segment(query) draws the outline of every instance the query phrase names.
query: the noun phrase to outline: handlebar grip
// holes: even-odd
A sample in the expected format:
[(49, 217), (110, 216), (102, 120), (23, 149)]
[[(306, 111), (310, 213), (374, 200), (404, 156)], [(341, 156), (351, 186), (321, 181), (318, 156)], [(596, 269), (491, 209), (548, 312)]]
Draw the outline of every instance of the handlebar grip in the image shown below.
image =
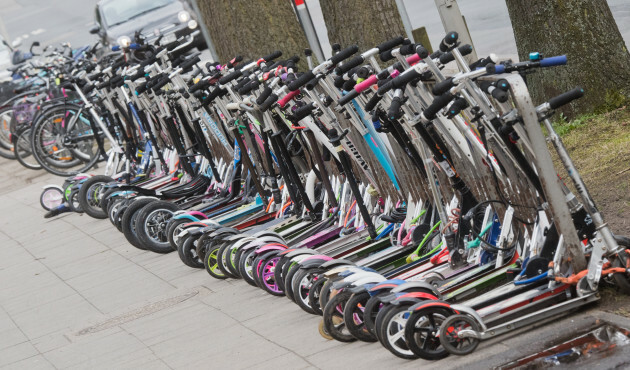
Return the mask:
[(82, 89), (83, 93), (86, 95), (87, 95), (94, 90), (95, 86), (95, 85), (91, 83), (87, 83)]
[(266, 111), (267, 110), (278, 100), (278, 96), (277, 95), (272, 93), (265, 101), (263, 104), (259, 105), (259, 109), (262, 111)]
[(301, 92), (300, 90), (297, 90), (290, 92), (282, 98), (283, 99), (278, 100), (278, 105), (282, 108), (284, 108), (288, 103), (290, 101), (296, 96), (300, 94)]
[(242, 74), (241, 70), (237, 70), (227, 75), (222, 77), (219, 81), (220, 84), (224, 85), (237, 78), (241, 76)]
[(310, 91), (314, 89), (322, 78), (325, 76), (323, 75), (319, 75), (317, 76), (316, 76), (304, 85), (305, 88)]
[(446, 93), (436, 98), (429, 107), (426, 108), (423, 113), (424, 118), (430, 121), (434, 119), (439, 111), (448, 105), (455, 97), (455, 96), (449, 93)]
[(241, 95), (246, 95), (259, 86), (259, 82), (256, 80), (251, 80), (239, 89), (236, 91)]
[(373, 110), (380, 101), (382, 98), (382, 96), (378, 94), (374, 94), (368, 101), (365, 106), (365, 110), (368, 111), (368, 112)]
[(407, 45), (402, 45), (399, 49), (400, 54), (404, 56), (410, 55), (414, 53), (416, 50), (416, 45), (414, 44), (405, 44)]
[(379, 51), (381, 53), (385, 51), (390, 50), (403, 43), (404, 39), (402, 36), (398, 36), (382, 43), (376, 47)]
[[(494, 65), (494, 70), (493, 74), (500, 74), (505, 73), (505, 65), (501, 64), (496, 64), (498, 65)], [(486, 69), (487, 71), (487, 67), (486, 65)]]
[(438, 59), (443, 53), (442, 51), (438, 49), (428, 56), (432, 59)]
[(198, 55), (194, 57), (184, 61), (185, 62), (181, 63), (179, 67), (180, 67), (185, 71), (192, 67), (193, 66), (197, 63), (200, 62), (200, 58)]
[(299, 77), (293, 81), (288, 85), (288, 90), (293, 91), (297, 90), (304, 85), (314, 78), (315, 78), (315, 76), (312, 71), (308, 71), (304, 73)]
[(264, 88), (262, 92), (259, 96), (256, 101), (256, 104), (259, 105), (263, 104), (268, 97), (272, 94), (273, 90), (269, 87), (268, 86)]
[(206, 106), (212, 103), (212, 101), (218, 97), (223, 95), (227, 93), (226, 89), (219, 88), (217, 87), (204, 99), (202, 105), (200, 106)]
[(567, 63), (567, 59), (566, 55), (560, 55), (562, 56), (557, 56), (553, 57), (545, 58), (540, 61), (540, 66), (543, 67), (557, 66), (562, 65), (566, 65)]
[(136, 95), (139, 95), (143, 93), (147, 90), (147, 86), (150, 80), (148, 80), (141, 84), (135, 89)]
[(356, 85), (356, 81), (354, 79), (350, 79), (346, 81), (345, 81), (341, 89), (346, 92), (352, 91), (355, 85)]
[[(452, 52), (442, 54), (439, 58), (440, 62), (444, 65), (454, 60), (455, 58)], [(470, 54), (472, 51), (472, 46), (468, 44), (459, 47), (458, 49), (461, 54), (465, 56), (466, 55)]]
[(197, 91), (205, 89), (209, 87), (210, 86), (210, 82), (207, 80), (202, 80), (197, 83), (193, 85), (189, 88), (189, 92), (192, 94)]
[(292, 118), (296, 120), (297, 121), (299, 121), (304, 118), (311, 114), (312, 111), (316, 108), (314, 104), (313, 103), (309, 103), (309, 104), (303, 106), (297, 109), (294, 113)]
[(164, 77), (153, 86), (152, 85), (152, 89), (155, 93), (170, 82), (170, 78), (169, 80), (168, 76), (164, 76)]
[(116, 76), (111, 79), (110, 80), (110, 86), (113, 88), (122, 86), (124, 83), (122, 76)]
[(335, 65), (344, 60), (348, 58), (354, 54), (358, 51), (358, 47), (357, 45), (353, 45), (343, 50), (331, 57), (330, 60), (333, 65)]
[(280, 57), (281, 55), (282, 57), (282, 51), (277, 50), (261, 58), (266, 62), (268, 62)]
[(451, 119), (457, 115), (464, 109), (469, 106), (468, 105), (467, 101), (463, 98), (457, 98), (449, 108), (447, 115), (447, 118)]
[(481, 89), (485, 92), (491, 94), (493, 98), (502, 103), (507, 101), (509, 96), (506, 91), (500, 88), (497, 88), (497, 83), (506, 80), (502, 79), (502, 80), (495, 82), (483, 81), (479, 84)]
[(392, 53), (392, 50), (388, 50), (379, 54), (379, 57), (382, 62), (386, 62), (390, 60), (394, 59), (394, 57)]
[(358, 93), (360, 93), (364, 91), (373, 85), (378, 81), (378, 79), (376, 75), (372, 75), (360, 83), (354, 86), (354, 90)]
[(140, 78), (145, 77), (145, 74), (143, 70), (141, 69), (140, 69), (133, 75), (128, 77), (129, 80), (131, 81), (135, 81)]
[(335, 73), (340, 76), (344, 74), (354, 68), (360, 65), (364, 62), (364, 58), (363, 57), (359, 55), (344, 63), (340, 66), (336, 68), (335, 69)]
[(393, 120), (397, 120), (401, 117), (403, 113), (401, 109), (400, 109), (404, 101), (404, 98), (397, 96), (392, 99), (392, 102), (387, 113), (388, 117)]
[(458, 33), (453, 31), (454, 32), (449, 32), (440, 43), (439, 47), (440, 51), (445, 52), (447, 52), (451, 50), (457, 45), (458, 37)]
[(346, 104), (358, 96), (359, 96), (359, 93), (355, 90), (353, 89), (343, 96), (337, 101), (340, 106), (342, 106)]
[(421, 76), (421, 75), (413, 69), (411, 69), (395, 78), (390, 81), (379, 87), (378, 91), (379, 95), (382, 95), (388, 91), (392, 89), (402, 88), (408, 83), (417, 78)]
[(432, 92), (435, 96), (439, 96), (449, 91), (455, 85), (452, 76), (448, 78), (435, 84), (432, 90)]
[(423, 59), (417, 54), (414, 54), (406, 58), (406, 62), (411, 65), (412, 65), (418, 62)]
[(580, 86), (570, 91), (564, 93), (549, 100), (549, 104), (551, 109), (556, 109), (571, 102), (572, 101), (582, 97), (584, 94), (584, 90)]

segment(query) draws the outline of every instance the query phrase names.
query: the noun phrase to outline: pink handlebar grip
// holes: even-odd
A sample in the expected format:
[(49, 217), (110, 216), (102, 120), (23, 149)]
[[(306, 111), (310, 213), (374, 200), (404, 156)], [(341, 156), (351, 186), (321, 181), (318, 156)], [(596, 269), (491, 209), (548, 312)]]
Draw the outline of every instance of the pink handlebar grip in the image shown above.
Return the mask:
[(282, 108), (284, 108), (286, 104), (290, 101), (301, 92), (300, 91), (299, 89), (291, 92), (290, 92), (284, 97), (278, 101), (278, 105)]
[(420, 61), (421, 59), (418, 54), (414, 54), (406, 58), (407, 64), (408, 62), (411, 66), (412, 65)]
[(377, 79), (376, 75), (372, 75), (360, 83), (354, 86), (354, 90), (358, 93), (360, 93), (364, 91), (376, 83), (377, 83)]

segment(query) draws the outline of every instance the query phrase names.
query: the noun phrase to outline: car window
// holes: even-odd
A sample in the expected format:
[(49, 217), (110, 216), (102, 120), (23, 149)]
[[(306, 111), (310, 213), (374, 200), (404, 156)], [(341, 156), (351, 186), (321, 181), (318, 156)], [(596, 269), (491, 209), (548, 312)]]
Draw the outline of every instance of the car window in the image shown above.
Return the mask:
[(165, 6), (178, 0), (111, 0), (101, 5), (101, 7), (104, 23), (108, 26), (112, 26), (123, 23), (131, 19), (154, 10)]

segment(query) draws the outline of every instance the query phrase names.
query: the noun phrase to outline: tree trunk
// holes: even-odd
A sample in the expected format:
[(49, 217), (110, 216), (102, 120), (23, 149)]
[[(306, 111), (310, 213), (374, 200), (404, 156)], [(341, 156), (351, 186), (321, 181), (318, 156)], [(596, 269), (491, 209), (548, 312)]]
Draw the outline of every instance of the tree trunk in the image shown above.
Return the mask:
[[(243, 56), (244, 60), (259, 58), (277, 50), (283, 51), (283, 60), (297, 54), (303, 59), (303, 50), (309, 46), (301, 27), (292, 8), (291, 0), (198, 0), (201, 15), (211, 36), (221, 62), (225, 62), (238, 55)], [(300, 66), (305, 67), (306, 63), (301, 61)]]
[(359, 45), (359, 50), (366, 50), (394, 37), (405, 35), (405, 31), (397, 8), (395, 0), (319, 0), (328, 32), (330, 43), (339, 43), (343, 48), (355, 44)]
[(545, 57), (567, 54), (568, 66), (544, 68), (527, 77), (529, 89), (535, 102), (540, 103), (580, 85), (586, 92), (584, 97), (566, 107), (562, 111), (568, 119), (580, 114), (610, 110), (625, 103), (630, 95), (630, 55), (616, 24), (606, 0), (506, 0), (514, 32), (520, 60), (527, 60), (530, 52), (541, 52)]

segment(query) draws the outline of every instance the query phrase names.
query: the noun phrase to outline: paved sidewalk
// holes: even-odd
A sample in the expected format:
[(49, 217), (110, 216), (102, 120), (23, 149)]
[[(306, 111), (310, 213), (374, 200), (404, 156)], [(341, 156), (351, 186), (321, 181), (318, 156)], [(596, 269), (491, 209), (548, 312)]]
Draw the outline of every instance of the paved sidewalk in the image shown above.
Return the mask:
[[(144, 368), (148, 369), (195, 368), (321, 368), (326, 369), (349, 368), (484, 368), (525, 353), (534, 346), (526, 344), (542, 336), (559, 335), (560, 329), (549, 328), (522, 335), (514, 339), (483, 343), (475, 354), (464, 358), (451, 358), (434, 363), (421, 360), (407, 361), (395, 357), (378, 344), (356, 343), (344, 344), (323, 339), (316, 328), (320, 318), (306, 313), (285, 298), (273, 297), (240, 281), (212, 279), (204, 270), (193, 270), (183, 265), (176, 254), (160, 255), (135, 249), (107, 220), (95, 220), (86, 215), (68, 214), (49, 220), (43, 218), (44, 211), (39, 204), (40, 187), (48, 183), (60, 184), (62, 179), (21, 168), (18, 163), (0, 159), (0, 367), (29, 369)], [(591, 325), (599, 316), (591, 314), (574, 317), (584, 325)], [(576, 328), (573, 317), (556, 324), (564, 328)]]

